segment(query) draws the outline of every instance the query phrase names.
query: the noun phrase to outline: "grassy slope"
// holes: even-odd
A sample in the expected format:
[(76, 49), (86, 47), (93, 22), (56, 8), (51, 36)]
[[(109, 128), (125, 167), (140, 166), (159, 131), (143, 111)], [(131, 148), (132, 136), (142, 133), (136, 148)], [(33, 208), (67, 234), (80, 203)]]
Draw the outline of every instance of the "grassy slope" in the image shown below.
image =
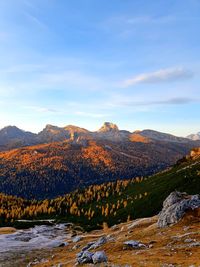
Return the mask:
[[(196, 217), (191, 214), (187, 214), (178, 224), (162, 229), (157, 228), (157, 220), (156, 216), (150, 219), (138, 222), (134, 227), (130, 228), (133, 222), (132, 221), (120, 224), (114, 229), (111, 228), (104, 230), (93, 231), (88, 234), (83, 234), (83, 239), (78, 244), (77, 249), (74, 249), (74, 243), (69, 243), (69, 245), (63, 248), (54, 249), (53, 253), (54, 257), (52, 259), (52, 251), (49, 251), (49, 256), (48, 258), (49, 262), (36, 265), (38, 267), (58, 266), (61, 262), (63, 267), (70, 267), (75, 265), (76, 261), (76, 255), (88, 242), (95, 241), (102, 235), (111, 235), (114, 239), (114, 241), (109, 242), (98, 248), (95, 250), (104, 250), (108, 258), (109, 263), (108, 266), (133, 266), (142, 267), (146, 266), (150, 267), (167, 266), (180, 266), (184, 267), (193, 266), (200, 266), (200, 259), (199, 255), (200, 251), (200, 247), (196, 246), (189, 248), (191, 244), (183, 241), (189, 238), (199, 240), (200, 236), (200, 218)], [(147, 245), (152, 244), (150, 249), (125, 250), (123, 248), (123, 242), (129, 240), (138, 240)], [(183, 229), (186, 227), (191, 229), (187, 232)], [(175, 236), (183, 236), (182, 238), (172, 238)], [(83, 266), (92, 266), (88, 264)], [(185, 236), (186, 232), (189, 236)]]
[[(195, 194), (200, 193), (200, 176), (198, 173), (200, 170), (200, 161), (196, 160), (197, 164), (193, 165), (195, 161), (190, 161), (174, 167), (169, 171), (152, 176), (140, 183), (135, 183), (131, 185), (127, 189), (123, 194), (131, 195), (137, 193), (137, 195), (141, 193), (147, 192), (149, 194), (144, 198), (136, 200), (131, 204), (128, 204), (127, 208), (127, 212), (134, 218), (151, 216), (157, 213), (161, 210), (163, 201), (172, 191), (176, 190), (181, 191), (185, 191), (190, 194)], [(123, 210), (121, 212), (123, 215)], [(109, 200), (112, 201), (112, 199)]]
[(200, 193), (200, 158), (196, 160), (191, 160), (191, 159), (176, 165), (171, 169), (167, 171), (150, 177), (145, 179), (139, 183), (132, 183), (122, 192), (121, 196), (115, 195), (104, 199), (100, 202), (95, 201), (87, 206), (94, 207), (103, 203), (117, 203), (118, 200), (124, 199), (128, 196), (135, 196), (140, 194), (144, 195), (146, 191), (148, 196), (137, 199), (132, 202), (128, 202), (127, 207), (119, 209), (116, 216), (111, 215), (106, 218), (100, 215), (94, 218), (90, 221), (80, 218), (71, 218), (72, 221), (81, 223), (93, 228), (97, 225), (101, 225), (105, 221), (110, 225), (112, 225), (126, 220), (130, 215), (130, 219), (141, 218), (151, 216), (157, 214), (161, 210), (163, 201), (172, 191), (176, 190), (180, 191), (184, 191), (190, 194), (196, 194)]

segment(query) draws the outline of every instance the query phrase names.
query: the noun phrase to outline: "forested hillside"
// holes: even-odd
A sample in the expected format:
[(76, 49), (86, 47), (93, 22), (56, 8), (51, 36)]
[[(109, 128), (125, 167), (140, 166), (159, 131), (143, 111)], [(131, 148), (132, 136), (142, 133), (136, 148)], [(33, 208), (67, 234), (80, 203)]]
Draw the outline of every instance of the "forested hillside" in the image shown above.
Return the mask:
[(198, 150), (192, 152), (190, 156), (179, 161), (173, 168), (149, 177), (138, 177), (135, 179), (105, 183), (100, 185), (94, 185), (82, 190), (76, 190), (75, 192), (53, 199), (47, 199), (42, 201), (30, 200), (29, 201), (11, 196), (0, 194), (0, 211), (1, 225), (10, 224), (17, 226), (16, 219), (41, 219), (54, 218), (59, 221), (69, 221), (77, 223), (88, 228), (94, 228), (101, 227), (104, 222), (110, 225), (123, 221), (140, 217), (144, 217), (153, 215), (159, 212), (161, 208), (163, 200), (174, 190), (185, 191), (190, 194), (195, 194), (200, 193), (200, 156)]
[(188, 153), (193, 146), (190, 144), (158, 141), (145, 142), (139, 141), (130, 141), (116, 142), (108, 140), (85, 140), (79, 144), (67, 141), (38, 145), (16, 149), (4, 152), (0, 152), (0, 192), (30, 199), (39, 199), (52, 198), (92, 184), (100, 184), (105, 182), (114, 181), (121, 179), (133, 179), (131, 178), (151, 175), (172, 165), (179, 159)]

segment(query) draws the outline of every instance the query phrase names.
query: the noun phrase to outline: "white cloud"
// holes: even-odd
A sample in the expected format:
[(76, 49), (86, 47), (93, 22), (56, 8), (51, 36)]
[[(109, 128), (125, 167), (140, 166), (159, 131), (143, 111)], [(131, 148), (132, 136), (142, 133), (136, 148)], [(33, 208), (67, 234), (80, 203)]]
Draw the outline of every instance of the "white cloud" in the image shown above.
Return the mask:
[(164, 99), (148, 101), (133, 101), (129, 100), (129, 101), (120, 102), (117, 104), (124, 106), (149, 106), (166, 105), (179, 105), (188, 104), (195, 101), (194, 99), (186, 97), (174, 97), (172, 98)]
[(24, 106), (23, 108), (31, 110), (36, 112), (43, 113), (47, 113), (54, 114), (61, 113), (59, 110), (52, 108), (37, 106)]
[(161, 69), (161, 70), (149, 73), (144, 73), (125, 80), (122, 82), (122, 86), (125, 87), (133, 86), (137, 84), (148, 83), (163, 83), (170, 82), (187, 79), (192, 78), (193, 74), (190, 70), (185, 69), (181, 67), (179, 67), (175, 68)]

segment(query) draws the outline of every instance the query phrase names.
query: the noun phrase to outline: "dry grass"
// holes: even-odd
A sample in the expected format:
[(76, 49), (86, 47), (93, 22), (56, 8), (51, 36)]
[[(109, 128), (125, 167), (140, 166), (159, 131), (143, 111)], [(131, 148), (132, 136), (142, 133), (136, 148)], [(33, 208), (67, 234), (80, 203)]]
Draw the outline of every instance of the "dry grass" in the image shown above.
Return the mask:
[(0, 234), (10, 234), (15, 232), (17, 230), (15, 228), (11, 227), (0, 227)]
[[(78, 243), (80, 247), (76, 249), (73, 249), (74, 243), (70, 243), (68, 246), (54, 250), (54, 257), (49, 259), (48, 263), (36, 265), (39, 267), (49, 267), (57, 264), (62, 263), (64, 267), (71, 267), (75, 265), (75, 261), (76, 255), (81, 249), (85, 245), (90, 241), (95, 240), (103, 234), (107, 235), (108, 234), (114, 237), (115, 241), (106, 243), (101, 247), (96, 250), (104, 250), (108, 256), (109, 262), (108, 266), (112, 266), (109, 264), (115, 264), (119, 266), (125, 266), (125, 265), (142, 267), (146, 266), (153, 267), (161, 266), (165, 264), (172, 264), (175, 266), (187, 267), (191, 265), (200, 266), (200, 246), (194, 247), (189, 247), (190, 243), (186, 243), (185, 240), (190, 238), (200, 242), (200, 220), (199, 211), (188, 213), (181, 222), (173, 226), (161, 229), (157, 228), (156, 224), (157, 218), (156, 216), (149, 219), (137, 220), (133, 222), (124, 223), (117, 226), (113, 229), (107, 229), (106, 232), (101, 231), (94, 231), (84, 237), (84, 239)], [(129, 240), (138, 240), (151, 247), (146, 249), (128, 250), (123, 250), (123, 242)]]

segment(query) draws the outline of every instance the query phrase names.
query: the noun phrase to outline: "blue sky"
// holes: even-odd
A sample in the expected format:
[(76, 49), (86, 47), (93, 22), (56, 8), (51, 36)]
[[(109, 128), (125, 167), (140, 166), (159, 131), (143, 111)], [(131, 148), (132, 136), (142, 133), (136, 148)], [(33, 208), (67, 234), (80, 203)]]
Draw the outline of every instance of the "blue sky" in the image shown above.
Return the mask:
[(148, 128), (171, 133), (182, 136), (200, 131), (200, 0), (194, 0), (108, 0), (1, 0), (0, 5), (0, 128), (9, 125), (16, 125), (23, 129), (38, 132), (47, 124), (62, 126), (69, 124), (78, 125), (93, 130), (98, 129), (104, 121), (111, 121), (118, 124), (119, 128), (132, 130)]

